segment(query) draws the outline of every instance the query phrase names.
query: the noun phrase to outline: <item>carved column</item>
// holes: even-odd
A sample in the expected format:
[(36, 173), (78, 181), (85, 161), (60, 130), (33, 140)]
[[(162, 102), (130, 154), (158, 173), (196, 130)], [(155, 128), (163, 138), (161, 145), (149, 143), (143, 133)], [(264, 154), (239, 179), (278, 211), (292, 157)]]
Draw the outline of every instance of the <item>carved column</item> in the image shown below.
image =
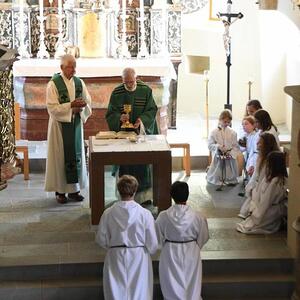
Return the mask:
[(6, 183), (5, 181), (6, 177), (10, 177), (14, 174), (9, 169), (8, 165), (14, 161), (15, 157), (15, 146), (14, 123), (14, 100), (12, 90), (13, 86), (12, 77), (12, 64), (6, 65), (2, 63), (0, 70), (0, 142), (0, 190), (6, 187)]

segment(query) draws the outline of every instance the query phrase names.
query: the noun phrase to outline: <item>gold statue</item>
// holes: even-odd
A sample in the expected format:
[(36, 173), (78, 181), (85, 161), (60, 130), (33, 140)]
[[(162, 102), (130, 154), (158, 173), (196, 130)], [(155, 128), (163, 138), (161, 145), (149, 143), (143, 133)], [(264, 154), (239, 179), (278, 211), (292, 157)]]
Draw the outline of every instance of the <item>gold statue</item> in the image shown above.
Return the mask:
[(129, 114), (131, 111), (131, 104), (124, 104), (123, 106), (123, 110), (126, 114), (127, 116), (128, 114), (128, 120), (124, 122), (123, 123), (121, 126), (121, 128), (126, 128), (124, 129), (130, 128), (134, 128), (133, 124), (131, 122), (130, 124), (129, 118)]

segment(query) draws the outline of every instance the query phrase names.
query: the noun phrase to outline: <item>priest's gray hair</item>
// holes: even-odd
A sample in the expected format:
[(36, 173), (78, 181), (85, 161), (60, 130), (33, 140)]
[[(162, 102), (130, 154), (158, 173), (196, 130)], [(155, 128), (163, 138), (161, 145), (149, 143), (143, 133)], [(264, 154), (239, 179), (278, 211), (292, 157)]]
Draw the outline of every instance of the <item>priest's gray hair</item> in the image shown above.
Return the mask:
[(135, 69), (128, 67), (129, 68), (125, 68), (122, 72), (122, 78), (124, 78), (130, 75), (134, 75), (132, 76), (136, 77), (136, 73)]
[(70, 54), (66, 54), (62, 56), (60, 61), (60, 65), (63, 66), (67, 64), (69, 62), (76, 62), (76, 60), (74, 56)]

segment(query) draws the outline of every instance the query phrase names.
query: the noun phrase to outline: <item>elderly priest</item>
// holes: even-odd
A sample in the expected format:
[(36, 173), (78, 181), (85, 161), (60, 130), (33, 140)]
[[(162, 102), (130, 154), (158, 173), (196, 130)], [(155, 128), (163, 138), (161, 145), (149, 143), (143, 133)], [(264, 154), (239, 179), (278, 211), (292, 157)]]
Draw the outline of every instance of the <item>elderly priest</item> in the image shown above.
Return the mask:
[[(49, 115), (48, 134), (48, 151), (46, 169), (45, 190), (55, 192), (57, 202), (62, 204), (68, 201), (81, 201), (84, 199), (80, 192), (87, 184), (87, 177), (84, 148), (83, 129), (83, 125), (91, 114), (91, 99), (89, 94), (83, 81), (74, 75), (76, 68), (76, 62), (74, 57), (70, 55), (64, 55), (61, 59), (61, 73), (55, 74), (52, 78), (47, 87), (47, 91), (46, 102)], [(66, 197), (65, 193), (68, 193), (68, 197)]]
[[(121, 130), (127, 130), (126, 126), (121, 126), (127, 123), (133, 125), (131, 128), (139, 133), (152, 134), (158, 134), (158, 130), (156, 120), (157, 107), (152, 95), (152, 89), (140, 80), (137, 80), (135, 70), (131, 68), (126, 68), (123, 70), (122, 77), (123, 83), (115, 88), (112, 93), (106, 115), (106, 120), (110, 129), (117, 132)], [(152, 173), (149, 165), (121, 165), (119, 168), (119, 176), (126, 174), (136, 177), (139, 183), (139, 188), (135, 200), (142, 204), (150, 204), (152, 197), (152, 179)], [(124, 105), (130, 105), (131, 110), (128, 114), (124, 109)]]

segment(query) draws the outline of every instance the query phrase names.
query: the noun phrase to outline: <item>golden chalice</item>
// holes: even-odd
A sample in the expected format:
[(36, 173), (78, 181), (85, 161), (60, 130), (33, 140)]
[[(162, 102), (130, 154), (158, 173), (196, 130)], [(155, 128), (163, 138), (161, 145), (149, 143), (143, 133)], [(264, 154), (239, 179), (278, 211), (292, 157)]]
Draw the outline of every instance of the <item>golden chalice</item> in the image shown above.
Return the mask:
[[(124, 104), (123, 106), (123, 110), (128, 116), (129, 119), (129, 113), (130, 113), (132, 109), (131, 104)], [(121, 126), (121, 128), (134, 128), (133, 124), (129, 122), (131, 121), (128, 120), (124, 122), (123, 123)]]

